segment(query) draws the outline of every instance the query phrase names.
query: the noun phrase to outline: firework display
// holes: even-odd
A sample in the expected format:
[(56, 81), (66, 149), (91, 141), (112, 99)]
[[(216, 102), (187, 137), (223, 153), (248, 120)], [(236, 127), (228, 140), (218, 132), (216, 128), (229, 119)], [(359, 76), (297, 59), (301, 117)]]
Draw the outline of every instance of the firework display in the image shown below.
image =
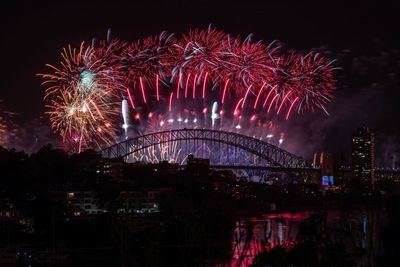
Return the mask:
[(311, 52), (306, 55), (284, 52), (278, 44), (274, 42), (268, 45), (260, 41), (253, 41), (252, 36), (242, 39), (209, 27), (208, 29), (194, 29), (178, 38), (166, 32), (130, 43), (109, 38), (96, 44), (88, 45), (82, 43), (79, 49), (74, 49), (69, 46), (61, 51), (62, 60), (59, 67), (48, 65), (52, 73), (38, 74), (44, 78), (43, 84), (46, 88), (45, 101), (49, 117), (54, 129), (61, 134), (65, 143), (74, 147), (79, 151), (86, 148), (98, 149), (132, 135), (169, 129), (202, 127), (236, 131), (268, 140), (273, 136), (273, 131), (277, 120), (288, 120), (294, 112), (299, 114), (320, 109), (327, 113), (326, 105), (331, 101), (335, 87), (334, 68), (329, 60), (317, 53)]

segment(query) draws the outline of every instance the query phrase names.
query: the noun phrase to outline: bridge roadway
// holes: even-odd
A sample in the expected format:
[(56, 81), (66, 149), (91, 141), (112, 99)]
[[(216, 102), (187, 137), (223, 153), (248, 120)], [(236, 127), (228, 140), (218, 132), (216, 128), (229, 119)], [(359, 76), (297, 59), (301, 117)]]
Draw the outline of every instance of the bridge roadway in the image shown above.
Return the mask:
[(233, 169), (254, 170), (266, 170), (280, 172), (290, 171), (291, 172), (305, 172), (303, 171), (310, 172), (319, 172), (322, 170), (318, 168), (307, 167), (293, 168), (289, 168), (278, 166), (260, 166), (240, 165), (210, 165), (210, 169)]

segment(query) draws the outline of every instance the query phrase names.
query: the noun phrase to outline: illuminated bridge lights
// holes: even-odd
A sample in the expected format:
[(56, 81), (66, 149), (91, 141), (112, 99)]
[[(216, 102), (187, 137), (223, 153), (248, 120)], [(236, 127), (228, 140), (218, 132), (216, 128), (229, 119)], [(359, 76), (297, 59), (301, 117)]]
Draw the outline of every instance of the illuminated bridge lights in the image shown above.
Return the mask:
[(301, 158), (267, 142), (241, 134), (217, 130), (205, 129), (179, 129), (152, 133), (136, 137), (111, 146), (101, 151), (103, 158), (111, 158), (122, 157), (127, 161), (132, 161), (139, 160), (152, 162), (153, 156), (159, 160), (166, 160), (179, 163), (183, 163), (188, 154), (193, 154), (198, 157), (210, 158), (210, 164), (224, 166), (246, 166), (244, 165), (271, 167), (280, 167), (277, 169), (313, 169), (310, 163)]

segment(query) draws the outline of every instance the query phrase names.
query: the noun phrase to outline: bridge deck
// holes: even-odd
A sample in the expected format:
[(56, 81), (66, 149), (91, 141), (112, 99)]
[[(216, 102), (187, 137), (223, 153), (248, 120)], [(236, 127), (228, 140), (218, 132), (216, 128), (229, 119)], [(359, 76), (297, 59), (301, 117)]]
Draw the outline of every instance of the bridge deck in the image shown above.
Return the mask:
[(311, 171), (320, 172), (320, 168), (303, 167), (305, 168), (288, 168), (276, 166), (259, 166), (239, 165), (210, 165), (211, 170), (212, 169), (234, 169), (253, 170), (266, 170), (279, 172), (286, 171), (306, 171), (310, 172)]

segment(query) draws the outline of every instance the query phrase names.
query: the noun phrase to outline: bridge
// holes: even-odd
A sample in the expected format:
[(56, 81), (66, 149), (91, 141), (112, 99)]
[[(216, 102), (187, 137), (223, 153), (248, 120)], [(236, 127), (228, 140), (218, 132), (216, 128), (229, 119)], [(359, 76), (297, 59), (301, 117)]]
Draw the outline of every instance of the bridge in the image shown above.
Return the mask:
[(101, 151), (103, 158), (124, 158), (126, 162), (139, 160), (151, 162), (165, 160), (174, 161), (178, 163), (183, 163), (188, 154), (192, 154), (198, 157), (209, 158), (211, 167), (217, 168), (246, 169), (280, 171), (290, 170), (297, 171), (302, 170), (317, 171), (318, 169), (313, 168), (310, 163), (298, 156), (267, 142), (251, 137), (242, 134), (218, 130), (206, 129), (186, 129), (180, 129), (157, 132), (135, 137), (113, 145)]

